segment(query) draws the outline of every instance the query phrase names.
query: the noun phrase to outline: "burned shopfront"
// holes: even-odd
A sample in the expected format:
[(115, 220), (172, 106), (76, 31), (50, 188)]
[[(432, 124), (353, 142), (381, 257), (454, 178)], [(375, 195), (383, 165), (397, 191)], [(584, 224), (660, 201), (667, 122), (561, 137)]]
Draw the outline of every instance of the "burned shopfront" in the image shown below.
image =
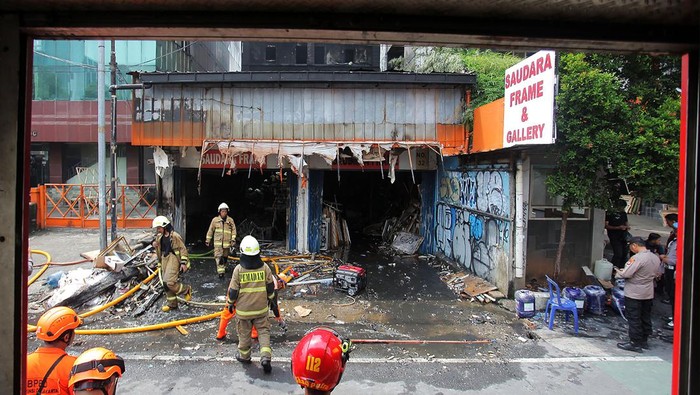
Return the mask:
[(385, 235), (392, 224), (421, 238), (433, 239), (439, 168), (445, 155), (465, 152), (466, 132), (464, 118), (468, 92), (476, 80), (473, 75), (364, 72), (238, 72), (220, 74), (140, 74), (135, 78), (145, 87), (136, 91), (132, 135), (133, 145), (156, 146), (154, 158), (158, 174), (159, 210), (170, 217), (190, 242), (201, 239), (219, 203), (227, 202), (241, 234), (250, 233), (264, 239), (285, 240), (289, 250), (314, 252), (349, 243), (356, 234)]

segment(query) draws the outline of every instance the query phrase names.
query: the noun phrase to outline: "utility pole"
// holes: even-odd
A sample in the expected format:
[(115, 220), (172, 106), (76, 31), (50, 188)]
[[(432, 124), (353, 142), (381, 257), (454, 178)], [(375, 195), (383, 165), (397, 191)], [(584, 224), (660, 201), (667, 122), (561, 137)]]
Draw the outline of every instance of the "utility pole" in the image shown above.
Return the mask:
[[(110, 142), (111, 174), (111, 195), (110, 199), (111, 215), (111, 241), (114, 241), (117, 237), (117, 213), (116, 200), (117, 178), (117, 147), (116, 143), (117, 137), (117, 119), (117, 101), (116, 90), (111, 90), (111, 138)], [(111, 77), (111, 86), (116, 86), (116, 75), (117, 69), (115, 49), (115, 40), (111, 39), (111, 55), (110, 59)]]
[(100, 240), (100, 250), (104, 250), (107, 246), (106, 225), (106, 191), (105, 168), (106, 141), (105, 136), (105, 44), (104, 40), (98, 40), (98, 83), (97, 90), (98, 110), (98, 206), (99, 218)]

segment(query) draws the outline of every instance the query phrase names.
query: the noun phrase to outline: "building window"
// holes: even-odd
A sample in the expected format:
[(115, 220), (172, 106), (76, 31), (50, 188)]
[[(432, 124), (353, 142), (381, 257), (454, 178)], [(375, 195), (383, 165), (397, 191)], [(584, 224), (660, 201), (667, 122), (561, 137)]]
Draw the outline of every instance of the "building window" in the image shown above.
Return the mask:
[(344, 50), (344, 58), (343, 62), (348, 64), (354, 62), (355, 60), (355, 49), (351, 48), (348, 48)]
[[(561, 208), (563, 201), (562, 196), (553, 196), (548, 193), (546, 185), (546, 177), (554, 171), (554, 167), (544, 166), (532, 166), (531, 170), (530, 191), (530, 205), (529, 220), (561, 220), (562, 216)], [(568, 220), (586, 220), (590, 219), (590, 208), (575, 207), (570, 211)]]
[(296, 62), (294, 63), (299, 64), (307, 64), (308, 56), (307, 48), (307, 44), (297, 44), (295, 50)]
[(276, 46), (271, 44), (266, 45), (265, 57), (265, 61), (268, 62), (276, 62)]
[(325, 47), (322, 45), (316, 45), (314, 48), (314, 64), (316, 64), (321, 65), (326, 63), (325, 58)]

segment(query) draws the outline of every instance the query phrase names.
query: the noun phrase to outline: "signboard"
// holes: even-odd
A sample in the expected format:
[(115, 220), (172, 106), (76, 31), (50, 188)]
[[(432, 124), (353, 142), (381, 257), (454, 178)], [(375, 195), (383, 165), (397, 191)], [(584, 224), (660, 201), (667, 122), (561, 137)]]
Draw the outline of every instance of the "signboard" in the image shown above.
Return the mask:
[[(252, 154), (248, 153), (242, 153), (242, 154), (227, 158), (224, 154), (217, 150), (210, 150), (205, 153), (201, 159), (202, 168), (207, 169), (216, 168), (221, 169), (225, 164), (227, 168), (231, 167), (231, 163), (232, 159), (236, 169), (247, 169), (252, 166), (253, 169), (260, 169), (260, 164), (253, 160)], [(263, 169), (268, 168), (264, 162)]]
[(505, 77), (503, 148), (520, 145), (543, 144), (552, 144), (555, 140), (555, 135), (553, 111), (554, 107), (555, 78), (555, 51), (541, 51), (506, 70)]

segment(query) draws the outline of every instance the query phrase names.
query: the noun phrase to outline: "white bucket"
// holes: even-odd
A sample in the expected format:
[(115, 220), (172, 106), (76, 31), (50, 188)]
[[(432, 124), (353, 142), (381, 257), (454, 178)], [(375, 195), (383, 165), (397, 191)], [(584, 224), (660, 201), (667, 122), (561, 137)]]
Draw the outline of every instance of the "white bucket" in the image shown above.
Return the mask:
[(613, 264), (604, 258), (603, 259), (595, 261), (594, 268), (594, 273), (596, 277), (603, 280), (610, 281), (612, 276)]

